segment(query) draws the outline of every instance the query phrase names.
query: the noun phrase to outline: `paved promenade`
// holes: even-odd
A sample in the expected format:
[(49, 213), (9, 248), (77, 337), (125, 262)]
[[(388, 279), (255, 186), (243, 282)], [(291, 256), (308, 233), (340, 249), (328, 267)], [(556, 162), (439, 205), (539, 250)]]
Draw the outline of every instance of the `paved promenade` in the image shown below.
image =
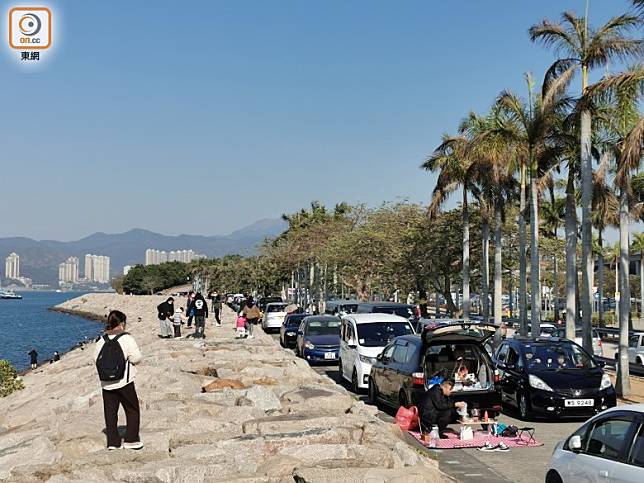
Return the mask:
[[(128, 315), (128, 331), (136, 337), (144, 356), (135, 382), (141, 403), (143, 451), (106, 451), (101, 393), (93, 359), (94, 345), (65, 354), (60, 362), (36, 370), (24, 377), (26, 389), (0, 400), (0, 480), (65, 482), (72, 481), (191, 482), (204, 481), (291, 482), (384, 482), (449, 481), (438, 469), (438, 463), (405, 443), (397, 426), (379, 420), (376, 409), (365, 404), (285, 350), (258, 329), (254, 340), (236, 340), (233, 336), (233, 313), (226, 310), (222, 327), (215, 327), (212, 318), (206, 322), (206, 341), (191, 339), (166, 340), (156, 337), (159, 329), (155, 306), (164, 298), (90, 294), (70, 301), (61, 306), (65, 310), (103, 316), (111, 309), (120, 309)], [(213, 392), (201, 392), (206, 385)]]

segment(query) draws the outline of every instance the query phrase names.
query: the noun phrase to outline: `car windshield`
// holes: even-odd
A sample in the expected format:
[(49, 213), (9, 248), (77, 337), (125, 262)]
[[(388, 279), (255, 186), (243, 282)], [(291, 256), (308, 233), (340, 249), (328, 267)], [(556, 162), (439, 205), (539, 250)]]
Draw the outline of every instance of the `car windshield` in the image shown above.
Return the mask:
[(408, 319), (408, 318), (412, 317), (413, 313), (411, 309), (407, 307), (376, 307), (375, 312), (379, 313), (383, 313), (395, 315)]
[(282, 312), (286, 309), (286, 304), (272, 304), (268, 306), (267, 307), (266, 311), (267, 313), (276, 312)]
[(537, 345), (529, 344), (524, 344), (524, 355), (528, 369), (537, 370), (587, 369), (591, 369), (597, 367), (593, 360), (583, 349), (576, 345), (570, 344)]
[(292, 317), (288, 319), (287, 324), (288, 327), (299, 327), (304, 317)]
[(541, 326), (540, 328), (540, 332), (543, 333), (547, 334), (551, 334), (557, 330), (557, 328), (556, 327), (548, 326)]
[(340, 336), (340, 330), (341, 320), (330, 320), (328, 321), (310, 321), (306, 330), (306, 335), (336, 335)]
[(412, 329), (408, 323), (402, 322), (377, 322), (373, 323), (359, 324), (357, 327), (358, 337), (360, 345), (367, 347), (372, 347), (385, 346), (391, 340), (396, 337), (404, 335), (413, 334)]

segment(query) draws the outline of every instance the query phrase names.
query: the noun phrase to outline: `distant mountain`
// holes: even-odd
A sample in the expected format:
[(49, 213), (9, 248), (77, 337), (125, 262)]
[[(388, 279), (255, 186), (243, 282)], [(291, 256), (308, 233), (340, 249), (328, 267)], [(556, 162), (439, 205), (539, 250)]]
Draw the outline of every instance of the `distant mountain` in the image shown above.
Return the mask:
[(210, 257), (219, 257), (229, 254), (251, 255), (256, 253), (257, 247), (267, 238), (274, 238), (286, 229), (286, 223), (279, 219), (263, 219), (225, 236), (210, 236), (190, 235), (168, 236), (141, 229), (133, 229), (124, 233), (115, 234), (95, 233), (78, 241), (62, 242), (47, 240), (39, 241), (23, 237), (0, 238), (0, 262), (11, 252), (16, 252), (20, 257), (21, 275), (31, 277), (35, 283), (43, 283), (56, 284), (58, 276), (58, 264), (71, 256), (79, 257), (81, 261), (81, 274), (84, 268), (84, 254), (108, 255), (111, 259), (111, 267), (113, 274), (122, 273), (123, 266), (144, 263), (145, 249), (152, 248), (168, 251), (182, 249), (190, 249)]

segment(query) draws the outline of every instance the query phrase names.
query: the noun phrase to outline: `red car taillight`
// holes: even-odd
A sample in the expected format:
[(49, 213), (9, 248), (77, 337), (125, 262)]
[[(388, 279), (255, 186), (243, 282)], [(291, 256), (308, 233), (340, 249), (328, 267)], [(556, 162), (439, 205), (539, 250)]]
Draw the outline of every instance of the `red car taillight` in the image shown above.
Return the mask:
[(412, 373), (412, 384), (415, 385), (424, 386), (425, 382), (425, 378), (424, 373), (420, 372), (415, 372), (417, 373)]

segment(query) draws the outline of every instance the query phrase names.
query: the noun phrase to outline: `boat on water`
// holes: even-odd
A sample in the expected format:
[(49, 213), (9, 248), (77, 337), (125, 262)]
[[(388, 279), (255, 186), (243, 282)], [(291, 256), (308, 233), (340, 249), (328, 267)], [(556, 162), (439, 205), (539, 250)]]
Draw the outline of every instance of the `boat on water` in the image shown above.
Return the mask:
[(0, 299), (11, 299), (15, 300), (22, 299), (22, 295), (16, 293), (10, 290), (8, 290), (0, 289)]

